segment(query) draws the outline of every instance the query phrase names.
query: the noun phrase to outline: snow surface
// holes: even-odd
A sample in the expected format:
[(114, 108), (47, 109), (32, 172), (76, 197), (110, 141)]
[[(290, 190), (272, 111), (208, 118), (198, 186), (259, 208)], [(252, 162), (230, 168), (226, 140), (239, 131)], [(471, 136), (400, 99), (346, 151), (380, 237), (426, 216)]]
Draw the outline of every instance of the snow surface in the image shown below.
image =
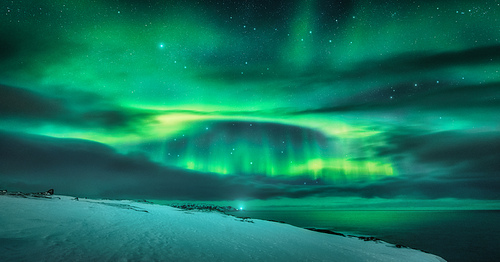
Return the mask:
[(359, 239), (320, 233), (284, 224), (254, 219), (245, 220), (215, 212), (186, 211), (167, 206), (132, 201), (76, 199), (68, 196), (55, 196), (51, 199), (39, 198), (26, 198), (10, 196), (0, 196), (0, 261), (341, 261), (345, 262), (358, 261), (401, 261), (414, 262), (432, 261), (436, 262), (445, 260), (434, 255), (407, 248), (397, 248), (393, 245), (383, 242), (364, 241)]

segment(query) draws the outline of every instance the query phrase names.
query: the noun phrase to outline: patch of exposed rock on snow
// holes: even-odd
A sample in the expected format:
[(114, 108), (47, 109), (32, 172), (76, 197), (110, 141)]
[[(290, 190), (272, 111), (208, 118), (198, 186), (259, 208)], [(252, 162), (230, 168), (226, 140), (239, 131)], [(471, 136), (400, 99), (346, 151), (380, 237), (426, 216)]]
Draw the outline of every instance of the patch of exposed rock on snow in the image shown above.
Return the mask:
[(7, 261), (194, 261), (363, 261), (410, 261), (421, 262), (426, 261), (441, 262), (445, 260), (434, 255), (407, 248), (397, 248), (393, 245), (382, 241), (364, 241), (360, 239), (316, 232), (284, 224), (254, 219), (241, 219), (216, 212), (207, 212), (187, 211), (167, 206), (131, 201), (78, 199), (67, 196), (52, 196), (52, 198), (41, 198), (0, 195), (0, 261)]

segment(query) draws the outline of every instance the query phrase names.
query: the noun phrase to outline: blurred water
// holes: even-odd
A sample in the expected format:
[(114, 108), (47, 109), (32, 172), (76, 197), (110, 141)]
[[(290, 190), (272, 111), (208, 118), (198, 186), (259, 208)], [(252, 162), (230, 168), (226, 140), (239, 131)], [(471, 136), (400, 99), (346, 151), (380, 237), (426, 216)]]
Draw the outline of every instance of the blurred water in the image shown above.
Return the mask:
[(500, 261), (500, 211), (342, 211), (320, 210), (267, 210), (263, 211), (241, 211), (233, 213), (238, 216), (281, 221), (300, 227), (309, 227), (324, 228), (343, 233), (376, 237), (393, 244), (399, 244), (426, 251), (440, 256), (450, 262), (457, 261)]

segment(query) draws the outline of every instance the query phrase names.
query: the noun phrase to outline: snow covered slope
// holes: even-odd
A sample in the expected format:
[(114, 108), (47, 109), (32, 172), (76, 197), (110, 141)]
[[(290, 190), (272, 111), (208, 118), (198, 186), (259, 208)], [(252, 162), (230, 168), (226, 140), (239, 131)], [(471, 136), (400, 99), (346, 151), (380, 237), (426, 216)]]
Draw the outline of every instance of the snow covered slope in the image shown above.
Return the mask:
[(437, 256), (406, 248), (397, 248), (388, 243), (367, 241), (315, 232), (285, 224), (259, 220), (244, 220), (219, 213), (182, 210), (166, 206), (130, 201), (76, 199), (68, 196), (53, 196), (53, 199), (0, 196), (0, 261), (344, 261), (419, 261), (445, 261)]

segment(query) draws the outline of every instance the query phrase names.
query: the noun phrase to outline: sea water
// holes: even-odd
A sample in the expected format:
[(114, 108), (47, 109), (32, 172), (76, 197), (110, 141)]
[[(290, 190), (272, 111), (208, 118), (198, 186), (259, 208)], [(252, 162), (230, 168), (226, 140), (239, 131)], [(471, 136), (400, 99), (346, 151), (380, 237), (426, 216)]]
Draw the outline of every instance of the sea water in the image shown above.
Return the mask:
[(328, 229), (336, 232), (361, 236), (373, 236), (393, 244), (399, 244), (431, 253), (440, 256), (450, 262), (459, 261), (500, 261), (500, 211), (377, 211), (301, 210), (266, 210), (264, 211), (239, 211), (232, 214), (242, 217), (248, 217), (259, 219), (282, 221), (300, 227), (310, 227)]

